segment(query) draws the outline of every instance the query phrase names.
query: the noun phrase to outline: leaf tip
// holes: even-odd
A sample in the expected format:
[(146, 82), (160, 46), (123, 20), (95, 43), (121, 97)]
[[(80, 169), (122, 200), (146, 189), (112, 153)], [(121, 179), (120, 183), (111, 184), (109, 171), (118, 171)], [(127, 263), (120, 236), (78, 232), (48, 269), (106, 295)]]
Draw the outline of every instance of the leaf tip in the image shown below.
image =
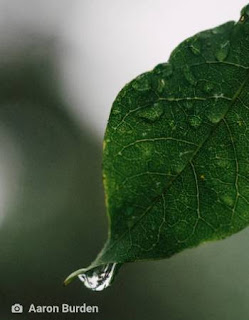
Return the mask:
[(65, 287), (67, 286), (78, 277), (78, 275), (82, 274), (82, 273), (86, 272), (86, 269), (80, 269), (72, 273), (64, 280), (63, 285)]

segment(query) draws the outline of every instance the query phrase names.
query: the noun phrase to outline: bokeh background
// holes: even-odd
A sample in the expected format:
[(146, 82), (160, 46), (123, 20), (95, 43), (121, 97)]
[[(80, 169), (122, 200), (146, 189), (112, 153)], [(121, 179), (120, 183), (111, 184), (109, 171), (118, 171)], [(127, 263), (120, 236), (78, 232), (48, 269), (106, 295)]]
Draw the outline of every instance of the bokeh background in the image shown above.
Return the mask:
[[(229, 20), (238, 20), (240, 9), (245, 5), (246, 1), (148, 0), (0, 0), (0, 262), (0, 319), (11, 320), (15, 317), (19, 319), (101, 319), (105, 320), (150, 319), (193, 320), (248, 319), (249, 309), (249, 229), (220, 242), (206, 244), (179, 254), (168, 260), (130, 264), (122, 268), (113, 286), (102, 292), (90, 292), (78, 281), (65, 288), (61, 286), (63, 279), (73, 270), (86, 266), (93, 260), (105, 241), (107, 233), (101, 172), (102, 140), (111, 105), (117, 93), (126, 83), (139, 74), (168, 59), (170, 52), (181, 41), (197, 32), (217, 25)], [(12, 304), (21, 302), (26, 308), (32, 303), (39, 305), (58, 305), (65, 303), (80, 305), (85, 302), (90, 305), (99, 305), (100, 314), (66, 314), (35, 314), (12, 315), (10, 309)]]

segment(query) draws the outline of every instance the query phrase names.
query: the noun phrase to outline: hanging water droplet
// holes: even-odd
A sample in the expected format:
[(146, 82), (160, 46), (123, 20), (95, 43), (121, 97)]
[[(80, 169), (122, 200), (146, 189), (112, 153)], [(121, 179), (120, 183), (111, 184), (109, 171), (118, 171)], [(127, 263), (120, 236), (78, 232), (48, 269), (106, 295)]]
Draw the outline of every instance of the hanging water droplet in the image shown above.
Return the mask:
[(151, 89), (151, 83), (148, 74), (149, 73), (145, 73), (139, 76), (133, 81), (132, 86), (135, 90), (140, 91), (147, 91)]
[(221, 44), (217, 51), (215, 52), (215, 56), (217, 60), (221, 62), (225, 60), (227, 57), (229, 53), (230, 47), (230, 42), (228, 41), (224, 42), (226, 43)]
[(196, 84), (196, 80), (195, 77), (191, 71), (189, 67), (190, 66), (185, 66), (183, 70), (184, 75), (186, 80), (192, 85), (195, 85)]
[(199, 116), (194, 115), (189, 117), (189, 122), (192, 127), (197, 128), (200, 126), (202, 122), (202, 118)]
[(101, 291), (111, 285), (112, 282), (118, 270), (118, 266), (122, 266), (120, 264), (114, 263), (109, 263), (111, 264), (102, 265), (98, 267), (90, 269), (90, 270), (78, 275), (78, 278), (83, 282), (86, 287), (94, 291)]
[(164, 112), (164, 107), (163, 103), (159, 101), (159, 102), (154, 103), (153, 106), (147, 107), (143, 109), (138, 111), (137, 114), (138, 117), (148, 121), (150, 122), (154, 122), (160, 119), (162, 116)]
[(171, 64), (167, 63), (160, 63), (162, 64), (158, 64), (153, 70), (155, 73), (161, 75), (161, 76), (166, 78), (171, 76), (173, 72), (173, 68)]

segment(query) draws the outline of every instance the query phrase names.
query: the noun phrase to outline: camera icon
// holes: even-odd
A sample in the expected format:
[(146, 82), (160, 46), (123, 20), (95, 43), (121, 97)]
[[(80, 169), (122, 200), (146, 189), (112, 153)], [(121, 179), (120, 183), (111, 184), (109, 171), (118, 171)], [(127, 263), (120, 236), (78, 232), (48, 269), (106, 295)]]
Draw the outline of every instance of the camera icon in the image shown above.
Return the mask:
[(11, 306), (11, 312), (14, 313), (23, 313), (23, 306), (21, 304), (17, 304), (17, 303)]

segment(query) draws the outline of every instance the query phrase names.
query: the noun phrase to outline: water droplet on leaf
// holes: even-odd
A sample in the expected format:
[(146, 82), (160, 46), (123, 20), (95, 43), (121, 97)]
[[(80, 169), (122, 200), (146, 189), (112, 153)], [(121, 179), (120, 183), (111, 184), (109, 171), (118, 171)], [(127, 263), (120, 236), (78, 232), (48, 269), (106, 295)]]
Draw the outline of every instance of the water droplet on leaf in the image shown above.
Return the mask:
[(176, 129), (176, 124), (174, 120), (170, 120), (169, 123), (169, 125), (173, 131), (174, 130)]
[(211, 113), (207, 114), (207, 118), (210, 119), (208, 120), (214, 124), (218, 123), (222, 118), (223, 116), (224, 115), (216, 112), (209, 112)]
[(220, 159), (222, 160), (218, 160), (217, 163), (217, 165), (220, 167), (225, 168), (229, 167), (230, 164), (228, 160)]
[(100, 266), (89, 270), (82, 274), (78, 275), (78, 278), (83, 282), (86, 287), (94, 291), (101, 291), (111, 285), (112, 282), (118, 270), (118, 266), (120, 266), (119, 264), (115, 263), (111, 263), (109, 264)]
[(191, 45), (190, 43), (190, 47), (189, 47), (191, 51), (194, 55), (200, 55), (201, 51), (201, 45), (199, 41), (195, 40)]
[(189, 122), (192, 127), (196, 128), (200, 126), (202, 122), (202, 118), (198, 116), (194, 115), (195, 116), (190, 116), (189, 118)]
[(215, 34), (213, 35), (218, 34), (220, 33), (220, 32), (219, 28), (218, 27), (211, 30), (212, 34)]
[(136, 78), (132, 84), (132, 86), (135, 90), (140, 91), (147, 91), (151, 89), (151, 84), (150, 80), (148, 76), (148, 73), (144, 73)]
[(246, 6), (242, 8), (241, 12), (241, 16), (239, 21), (242, 22), (246, 21), (248, 19), (249, 13), (249, 5), (246, 5)]
[(119, 107), (114, 107), (112, 111), (112, 114), (115, 115), (122, 113), (121, 112), (121, 111)]
[(186, 101), (184, 104), (187, 110), (188, 109), (189, 110), (193, 108), (193, 102), (191, 101)]
[(215, 52), (215, 56), (217, 60), (221, 62), (225, 60), (227, 57), (229, 53), (230, 47), (230, 43), (231, 42), (227, 41), (226, 42), (220, 45), (219, 49)]
[(159, 64), (155, 67), (153, 71), (157, 74), (161, 75), (161, 76), (166, 78), (171, 76), (173, 72), (173, 68), (171, 64), (167, 63), (162, 63), (160, 64)]
[(204, 92), (209, 93), (213, 91), (214, 87), (214, 85), (213, 84), (209, 82), (205, 82), (203, 86), (203, 90)]
[(183, 170), (184, 166), (185, 165), (179, 164), (178, 165), (176, 164), (173, 169), (176, 175), (177, 174), (178, 174)]
[(164, 106), (162, 102), (155, 102), (153, 106), (147, 107), (143, 109), (138, 111), (137, 114), (138, 117), (141, 118), (150, 122), (154, 122), (160, 119), (162, 116), (164, 112)]
[(162, 79), (158, 80), (158, 82), (157, 91), (161, 93), (161, 91), (162, 93), (165, 87), (165, 80), (163, 79)]
[(227, 206), (232, 207), (233, 207), (235, 199), (231, 196), (229, 195), (225, 195), (221, 197), (221, 199)]
[(196, 84), (196, 80), (195, 77), (188, 66), (186, 66), (183, 70), (184, 75), (186, 80), (192, 85), (195, 85)]

